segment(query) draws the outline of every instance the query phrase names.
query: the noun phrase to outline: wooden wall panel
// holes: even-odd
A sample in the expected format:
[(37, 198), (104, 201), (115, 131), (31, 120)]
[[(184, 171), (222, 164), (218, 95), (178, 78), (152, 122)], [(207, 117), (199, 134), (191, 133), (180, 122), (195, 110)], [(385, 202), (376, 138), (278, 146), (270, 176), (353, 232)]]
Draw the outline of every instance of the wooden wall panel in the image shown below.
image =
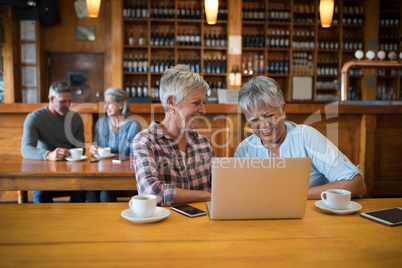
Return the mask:
[[(44, 40), (42, 44), (44, 51), (71, 52), (82, 52), (103, 53), (105, 50), (105, 42), (110, 37), (108, 32), (106, 32), (106, 23), (108, 23), (110, 15), (110, 1), (101, 1), (101, 6), (98, 18), (84, 19), (79, 19), (76, 15), (74, 9), (74, 4), (75, 0), (62, 0), (64, 1), (57, 0), (60, 21), (57, 25), (49, 26), (42, 26)], [(96, 41), (79, 41), (75, 40), (75, 26), (95, 26)]]

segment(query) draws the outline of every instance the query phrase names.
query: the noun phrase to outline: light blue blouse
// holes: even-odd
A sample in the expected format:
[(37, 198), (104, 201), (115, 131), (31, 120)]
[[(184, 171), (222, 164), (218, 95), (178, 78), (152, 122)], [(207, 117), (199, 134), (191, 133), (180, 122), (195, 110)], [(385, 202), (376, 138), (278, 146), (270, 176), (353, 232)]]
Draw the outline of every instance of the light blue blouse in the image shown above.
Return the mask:
[(111, 147), (111, 152), (123, 156), (132, 156), (132, 143), (134, 138), (137, 133), (141, 131), (141, 128), (138, 122), (130, 119), (127, 119), (124, 125), (120, 126), (114, 134), (113, 128), (109, 121), (109, 117), (103, 117), (98, 120), (95, 127), (95, 135), (94, 139), (93, 144), (103, 147)]
[[(331, 182), (342, 180), (350, 180), (357, 174), (363, 175), (358, 167), (352, 164), (350, 160), (330, 141), (317, 130), (307, 125), (298, 125), (289, 121), (285, 121), (287, 132), (284, 140), (280, 147), (280, 157), (308, 157), (312, 159), (312, 165), (310, 175), (310, 182), (309, 187), (319, 186)], [(269, 150), (263, 146), (259, 137), (254, 134), (240, 143), (235, 153), (235, 157), (256, 157), (258, 158), (269, 157)]]

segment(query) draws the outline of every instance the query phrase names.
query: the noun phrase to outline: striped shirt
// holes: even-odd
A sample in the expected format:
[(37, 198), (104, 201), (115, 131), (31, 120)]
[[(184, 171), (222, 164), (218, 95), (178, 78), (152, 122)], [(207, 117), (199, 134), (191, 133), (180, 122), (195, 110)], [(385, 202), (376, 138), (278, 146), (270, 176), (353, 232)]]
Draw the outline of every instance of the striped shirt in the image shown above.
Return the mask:
[(161, 129), (158, 122), (152, 122), (149, 128), (137, 134), (133, 142), (133, 152), (134, 158), (133, 163), (135, 170), (137, 182), (137, 189), (140, 194), (153, 194), (157, 196), (157, 204), (164, 206), (171, 205), (176, 195), (176, 187), (189, 190), (210, 191), (211, 187), (211, 161), (214, 156), (214, 153), (211, 142), (203, 135), (192, 130), (186, 132), (186, 136), (188, 141), (185, 158), (182, 155), (178, 143)]

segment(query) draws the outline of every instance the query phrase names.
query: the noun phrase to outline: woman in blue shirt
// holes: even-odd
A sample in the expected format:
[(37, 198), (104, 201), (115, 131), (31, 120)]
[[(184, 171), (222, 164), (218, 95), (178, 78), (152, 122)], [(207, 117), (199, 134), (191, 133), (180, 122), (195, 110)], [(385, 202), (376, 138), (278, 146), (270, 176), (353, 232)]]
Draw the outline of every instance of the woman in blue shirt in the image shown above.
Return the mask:
[(236, 150), (235, 157), (308, 157), (312, 159), (312, 165), (310, 175), (310, 182), (308, 194), (308, 199), (320, 199), (321, 192), (330, 189), (343, 189), (351, 191), (352, 196), (364, 196), (366, 188), (360, 169), (351, 163), (351, 161), (330, 141), (318, 131), (311, 127), (306, 125), (298, 125), (289, 121), (285, 121), (285, 105), (283, 93), (280, 87), (273, 79), (262, 76), (253, 78), (242, 87), (239, 94), (239, 104), (254, 134), (241, 142)]
[[(135, 136), (141, 129), (139, 123), (128, 118), (131, 113), (130, 110), (130, 104), (125, 91), (119, 88), (111, 87), (105, 93), (105, 101), (104, 108), (107, 116), (99, 119), (96, 124), (95, 129), (95, 135), (93, 144), (90, 148), (90, 153), (97, 156), (99, 147), (111, 147), (111, 153), (118, 155), (119, 157), (132, 155), (132, 143)], [(87, 191), (87, 202), (113, 202), (117, 201), (115, 191)]]

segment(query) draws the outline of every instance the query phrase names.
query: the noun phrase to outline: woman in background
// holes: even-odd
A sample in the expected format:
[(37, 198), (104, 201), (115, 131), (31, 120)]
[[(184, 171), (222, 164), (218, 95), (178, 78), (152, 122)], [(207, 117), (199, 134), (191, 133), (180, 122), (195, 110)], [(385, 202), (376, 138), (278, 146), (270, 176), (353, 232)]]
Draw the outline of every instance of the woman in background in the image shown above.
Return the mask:
[[(107, 115), (106, 117), (99, 118), (95, 127), (95, 135), (93, 144), (90, 148), (90, 153), (97, 156), (99, 147), (111, 147), (111, 153), (118, 155), (120, 157), (132, 155), (132, 143), (135, 136), (141, 129), (139, 123), (128, 118), (131, 113), (130, 110), (130, 104), (125, 91), (119, 88), (111, 87), (105, 93), (105, 99), (104, 108)], [(87, 191), (87, 202), (116, 202), (116, 191)]]

